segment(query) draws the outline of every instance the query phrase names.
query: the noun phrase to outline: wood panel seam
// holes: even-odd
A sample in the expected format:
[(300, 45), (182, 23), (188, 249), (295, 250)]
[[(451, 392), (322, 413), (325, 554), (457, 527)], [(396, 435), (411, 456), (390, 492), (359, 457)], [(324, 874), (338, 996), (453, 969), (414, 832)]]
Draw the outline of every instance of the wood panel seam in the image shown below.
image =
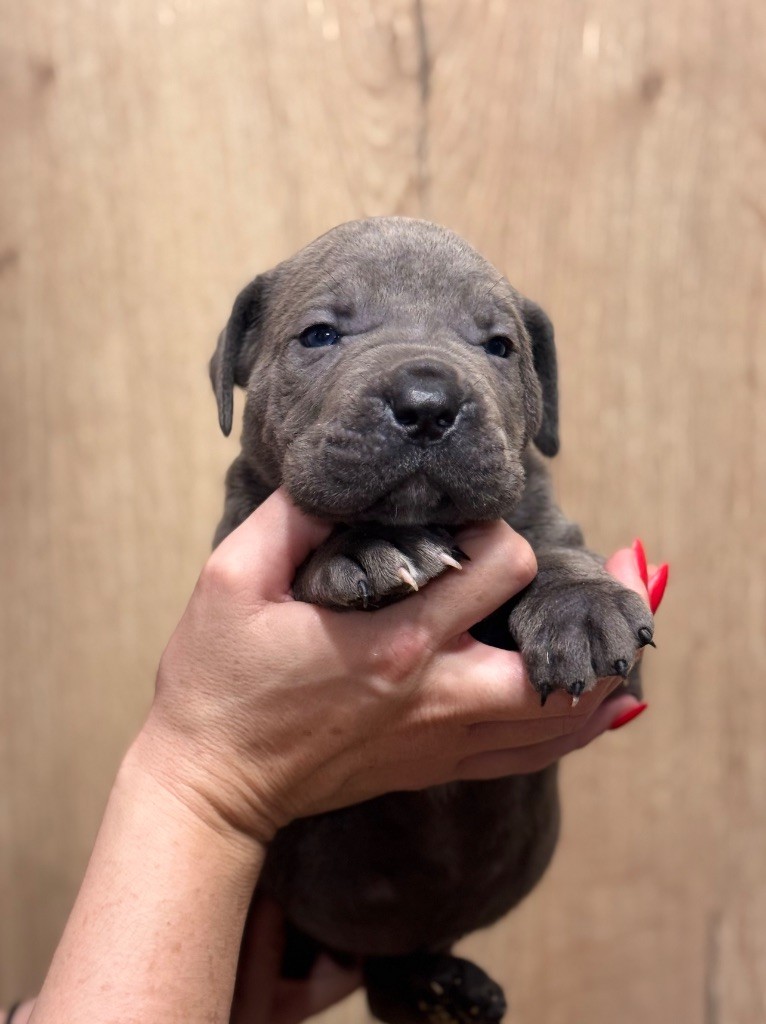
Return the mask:
[(427, 217), (429, 208), (430, 179), (429, 174), (429, 104), (431, 88), (431, 77), (432, 65), (427, 26), (424, 8), (424, 0), (414, 0), (414, 20), (418, 41), (419, 61), (418, 66), (419, 100), (420, 108), (416, 142), (417, 180), (417, 190), (421, 216)]

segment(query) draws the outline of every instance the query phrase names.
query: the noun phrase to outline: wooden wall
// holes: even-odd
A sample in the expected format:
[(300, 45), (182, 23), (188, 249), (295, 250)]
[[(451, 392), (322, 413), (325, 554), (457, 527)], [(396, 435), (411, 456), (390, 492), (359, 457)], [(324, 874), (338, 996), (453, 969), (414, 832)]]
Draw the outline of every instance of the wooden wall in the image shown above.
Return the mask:
[[(0, 7), (0, 317), (0, 602), (0, 1000), (37, 987), (78, 885), (115, 767), (148, 704), (156, 662), (205, 557), (222, 500), (222, 474), (237, 445), (219, 435), (205, 364), (238, 286), (333, 224), (364, 214), (403, 213), (427, 216), (462, 232), (551, 314), (559, 332), (565, 448), (555, 467), (563, 503), (604, 552), (641, 534), (653, 559), (670, 560), (673, 578), (646, 667), (650, 710), (638, 722), (565, 763), (565, 834), (549, 877), (510, 920), (465, 944), (507, 987), (513, 1024), (680, 1024), (757, 1024), (766, 1019), (766, 262), (766, 7), (753, 0), (176, 0), (2, 0)], [(358, 996), (326, 1019), (350, 1024), (362, 1015)]]

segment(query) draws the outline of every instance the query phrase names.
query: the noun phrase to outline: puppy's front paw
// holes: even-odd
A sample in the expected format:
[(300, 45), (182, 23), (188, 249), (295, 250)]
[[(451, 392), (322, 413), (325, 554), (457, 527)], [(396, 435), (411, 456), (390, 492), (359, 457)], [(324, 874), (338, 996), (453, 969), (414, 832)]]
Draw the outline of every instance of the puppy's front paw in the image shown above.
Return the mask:
[(372, 523), (369, 527), (356, 527), (336, 533), (315, 551), (299, 570), (293, 586), (294, 597), (299, 600), (335, 608), (373, 608), (407, 596), (451, 567), (459, 569), (462, 554), (445, 532), (419, 527), (388, 527)]
[(601, 678), (612, 676), (627, 678), (638, 649), (653, 642), (654, 622), (649, 610), (642, 598), (604, 572), (586, 579), (580, 578), (560, 579), (532, 587), (512, 611), (509, 621), (510, 631), (524, 659), (529, 677), (544, 704), (552, 690), (564, 689), (573, 697), (573, 704)]

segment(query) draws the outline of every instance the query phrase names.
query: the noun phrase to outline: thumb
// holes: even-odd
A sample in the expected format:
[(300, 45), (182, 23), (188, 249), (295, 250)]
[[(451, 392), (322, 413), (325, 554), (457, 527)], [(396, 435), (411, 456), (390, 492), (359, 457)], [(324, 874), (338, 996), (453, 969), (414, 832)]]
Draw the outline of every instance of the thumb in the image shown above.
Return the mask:
[(332, 525), (299, 511), (281, 486), (270, 496), (234, 531), (221, 543), (212, 557), (219, 564), (230, 565), (242, 582), (253, 587), (253, 596), (276, 602), (288, 599), (297, 568), (303, 563), (310, 553), (324, 541), (332, 530)]

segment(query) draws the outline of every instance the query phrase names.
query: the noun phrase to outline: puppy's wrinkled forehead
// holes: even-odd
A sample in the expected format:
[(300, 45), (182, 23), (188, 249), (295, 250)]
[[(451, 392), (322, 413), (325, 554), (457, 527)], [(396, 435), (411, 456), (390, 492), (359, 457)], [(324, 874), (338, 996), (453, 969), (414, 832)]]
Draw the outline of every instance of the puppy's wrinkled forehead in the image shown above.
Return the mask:
[(514, 291), (497, 270), (462, 239), (447, 230), (426, 222), (404, 218), (380, 218), (344, 224), (325, 234), (280, 266), (275, 291), (287, 298), (294, 314), (305, 312), (308, 316), (357, 323), (361, 330), (395, 314), (421, 323), (433, 318), (453, 320), (456, 327), (473, 325), (486, 330), (495, 322), (517, 317)]

